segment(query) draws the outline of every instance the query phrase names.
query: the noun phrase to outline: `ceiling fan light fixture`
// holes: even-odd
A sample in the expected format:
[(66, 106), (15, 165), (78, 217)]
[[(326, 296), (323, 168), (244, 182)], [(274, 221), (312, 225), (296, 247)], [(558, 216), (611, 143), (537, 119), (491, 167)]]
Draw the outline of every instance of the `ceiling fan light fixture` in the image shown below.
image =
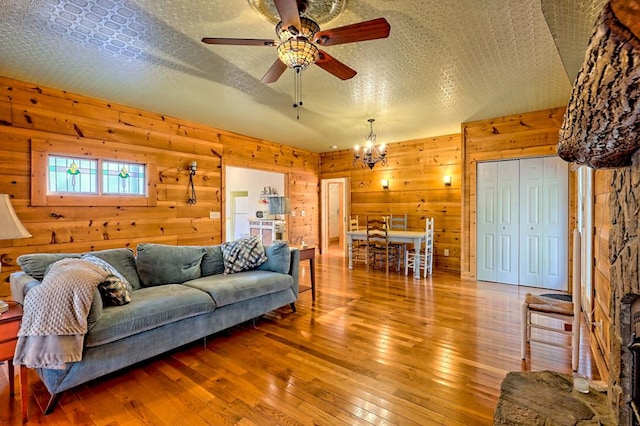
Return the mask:
[(300, 16), (300, 22), (302, 28), (299, 29), (292, 26), (285, 28), (283, 27), (282, 22), (279, 22), (276, 27), (276, 33), (279, 39), (284, 42), (294, 37), (300, 37), (305, 38), (308, 40), (312, 40), (316, 33), (320, 31), (319, 25), (313, 20), (304, 16)]
[(303, 70), (318, 60), (319, 56), (318, 48), (312, 43), (302, 38), (292, 38), (280, 44), (277, 49), (279, 59), (288, 67), (297, 70)]

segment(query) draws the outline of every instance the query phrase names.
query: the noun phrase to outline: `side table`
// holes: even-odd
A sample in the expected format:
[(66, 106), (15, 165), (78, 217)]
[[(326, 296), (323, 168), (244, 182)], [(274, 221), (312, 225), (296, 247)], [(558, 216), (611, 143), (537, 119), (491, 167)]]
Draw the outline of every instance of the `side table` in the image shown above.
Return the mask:
[(298, 247), (300, 252), (300, 261), (309, 259), (310, 267), (310, 276), (311, 284), (312, 300), (315, 301), (315, 255), (316, 247)]
[[(8, 367), (9, 392), (12, 397), (15, 389), (14, 385), (15, 373), (13, 363), (13, 359), (18, 337), (17, 336), (20, 326), (22, 315), (22, 306), (15, 302), (9, 302), (9, 310), (0, 315), (0, 362), (5, 361)], [(27, 403), (27, 369), (24, 365), (20, 365), (20, 387), (21, 405), (23, 422), (26, 422), (28, 418)]]

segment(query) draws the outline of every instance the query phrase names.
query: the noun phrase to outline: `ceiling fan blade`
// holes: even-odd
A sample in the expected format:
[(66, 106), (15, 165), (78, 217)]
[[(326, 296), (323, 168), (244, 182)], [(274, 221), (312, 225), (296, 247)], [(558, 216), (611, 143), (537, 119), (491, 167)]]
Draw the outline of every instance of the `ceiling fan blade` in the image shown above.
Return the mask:
[(318, 61), (317, 59), (316, 64), (317, 65), (326, 71), (343, 80), (349, 79), (355, 76), (358, 73), (343, 63), (334, 58), (325, 52), (320, 49)]
[(261, 82), (266, 84), (275, 82), (283, 74), (287, 67), (280, 59), (276, 59), (274, 63), (261, 79)]
[(202, 42), (209, 44), (222, 45), (234, 45), (257, 46), (267, 46), (272, 47), (277, 45), (276, 41), (267, 39), (252, 39), (230, 38), (226, 38), (206, 37), (202, 38)]
[(275, 5), (279, 16), (284, 28), (288, 28), (293, 25), (297, 30), (301, 30), (301, 24), (299, 12), (297, 2), (296, 0), (274, 0)]
[(348, 43), (376, 39), (385, 38), (389, 36), (390, 30), (390, 24), (383, 18), (378, 18), (373, 20), (358, 23), (337, 28), (320, 31), (315, 34), (313, 41), (322, 46), (328, 46)]

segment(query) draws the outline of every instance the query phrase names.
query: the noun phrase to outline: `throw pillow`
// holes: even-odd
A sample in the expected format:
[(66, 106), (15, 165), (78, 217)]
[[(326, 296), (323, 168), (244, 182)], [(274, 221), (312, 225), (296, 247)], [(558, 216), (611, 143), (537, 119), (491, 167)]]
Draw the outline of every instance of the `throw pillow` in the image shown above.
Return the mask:
[(256, 235), (251, 237), (243, 238), (230, 242), (226, 242), (222, 244), (222, 249), (224, 265), (224, 274), (229, 274), (251, 269), (255, 268), (267, 261), (266, 253), (259, 236)]
[(166, 284), (180, 284), (187, 281), (201, 277), (201, 262), (205, 252), (204, 247), (184, 246), (177, 246), (147, 243), (137, 245), (137, 267), (141, 282), (144, 287)]
[(104, 305), (111, 306), (119, 306), (127, 304), (131, 302), (131, 289), (124, 280), (115, 275), (109, 275), (98, 286)]
[(268, 260), (256, 269), (265, 270), (286, 274), (289, 273), (291, 253), (287, 243), (283, 241), (276, 241), (272, 244), (265, 247), (266, 255)]

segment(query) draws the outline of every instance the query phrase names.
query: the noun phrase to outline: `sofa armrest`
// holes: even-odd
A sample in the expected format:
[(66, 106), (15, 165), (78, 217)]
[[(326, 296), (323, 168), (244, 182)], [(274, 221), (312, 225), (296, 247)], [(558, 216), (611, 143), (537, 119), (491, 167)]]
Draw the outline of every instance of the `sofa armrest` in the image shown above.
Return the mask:
[(15, 272), (10, 275), (10, 287), (11, 291), (12, 299), (21, 304), (23, 304), (25, 295), (29, 290), (35, 286), (39, 285), (41, 282), (22, 271), (18, 271), (20, 272)]
[(299, 292), (299, 272), (300, 256), (300, 252), (298, 248), (290, 248), (291, 256), (290, 260), (290, 264), (289, 275), (291, 275), (293, 279), (293, 285), (292, 287), (297, 300)]

